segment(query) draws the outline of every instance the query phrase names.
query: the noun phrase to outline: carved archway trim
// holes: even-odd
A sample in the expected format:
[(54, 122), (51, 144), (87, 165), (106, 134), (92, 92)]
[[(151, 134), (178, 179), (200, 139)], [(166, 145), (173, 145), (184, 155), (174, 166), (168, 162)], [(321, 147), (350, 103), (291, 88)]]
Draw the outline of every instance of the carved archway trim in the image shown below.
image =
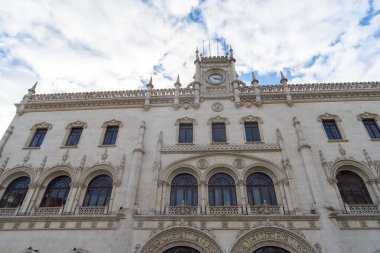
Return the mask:
[(177, 227), (164, 230), (157, 234), (147, 241), (145, 245), (141, 249), (138, 253), (161, 253), (168, 249), (178, 246), (185, 246), (193, 248), (200, 252), (215, 253), (223, 253), (223, 250), (213, 238), (205, 233), (199, 230), (194, 228), (184, 227)]
[(253, 252), (258, 249), (262, 247), (271, 246), (279, 247), (287, 250), (292, 253), (318, 253), (318, 251), (302, 236), (295, 233), (290, 230), (284, 228), (273, 226), (263, 226), (251, 230), (242, 235), (234, 244), (230, 252), (233, 253), (248, 253)]

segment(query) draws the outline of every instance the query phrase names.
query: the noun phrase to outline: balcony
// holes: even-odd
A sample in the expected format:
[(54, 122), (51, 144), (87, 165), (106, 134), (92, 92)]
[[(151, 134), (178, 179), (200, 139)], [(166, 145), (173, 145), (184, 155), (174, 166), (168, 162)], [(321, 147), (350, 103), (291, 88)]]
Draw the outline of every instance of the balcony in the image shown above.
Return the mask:
[(206, 210), (207, 214), (212, 215), (219, 215), (223, 216), (230, 215), (239, 215), (243, 214), (241, 206), (208, 206), (210, 207), (206, 207)]
[(75, 213), (78, 215), (94, 216), (103, 215), (107, 215), (108, 213), (108, 207), (78, 207)]
[(187, 206), (181, 205), (183, 206), (168, 206), (166, 209), (166, 214), (169, 215), (175, 215), (173, 216), (182, 215), (188, 215), (193, 216), (200, 215), (201, 213), (201, 208), (197, 206)]
[(260, 206), (247, 206), (248, 214), (253, 215), (282, 215), (284, 214), (283, 209), (281, 206), (276, 205), (270, 206), (272, 205), (264, 205)]
[(61, 215), (63, 211), (63, 207), (36, 207), (32, 213), (35, 216), (54, 216)]
[(17, 214), (19, 210), (19, 208), (0, 208), (0, 216), (12, 216), (17, 215)]

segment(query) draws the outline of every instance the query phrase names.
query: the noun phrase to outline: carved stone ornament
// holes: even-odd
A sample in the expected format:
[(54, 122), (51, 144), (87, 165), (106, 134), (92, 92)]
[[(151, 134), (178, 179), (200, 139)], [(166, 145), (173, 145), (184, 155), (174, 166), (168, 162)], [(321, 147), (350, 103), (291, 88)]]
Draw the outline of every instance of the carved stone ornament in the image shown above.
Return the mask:
[(335, 120), (336, 122), (340, 122), (341, 120), (341, 118), (339, 116), (327, 113), (324, 114), (319, 116), (318, 117), (318, 121), (329, 120)]
[(196, 124), (196, 120), (191, 118), (186, 117), (182, 117), (184, 118), (177, 119), (175, 123), (175, 125), (178, 125), (182, 123), (193, 124), (195, 125)]
[(117, 126), (121, 127), (123, 126), (121, 121), (115, 120), (117, 119), (113, 119), (109, 121), (103, 123), (102, 128), (105, 128), (109, 126)]
[(294, 253), (318, 253), (318, 251), (307, 241), (301, 236), (296, 233), (292, 230), (287, 229), (275, 226), (264, 226), (253, 229), (246, 233), (241, 236), (236, 242), (232, 248), (231, 253), (238, 253), (253, 252), (258, 249), (262, 247), (269, 246), (274, 246), (279, 247)]
[(78, 127), (87, 128), (87, 123), (83, 122), (78, 120), (78, 121), (73, 122), (67, 125), (66, 129), (69, 129)]
[(44, 129), (42, 128), (50, 129), (52, 128), (52, 124), (45, 122), (40, 122), (42, 123), (35, 124), (31, 129), (32, 131), (38, 129)]
[(258, 122), (256, 123), (262, 124), (263, 122), (263, 120), (259, 117), (257, 117), (251, 115), (241, 118), (240, 123), (243, 124), (245, 122)]
[(364, 119), (374, 119), (376, 121), (380, 121), (380, 116), (377, 114), (367, 112), (357, 115), (357, 119), (360, 121)]
[(212, 110), (215, 112), (219, 112), (223, 111), (224, 108), (222, 104), (220, 103), (214, 103), (212, 106)]
[(234, 161), (234, 167), (238, 169), (243, 169), (244, 167), (244, 160), (240, 158), (236, 158)]
[(226, 118), (220, 117), (219, 115), (213, 118), (210, 118), (208, 121), (208, 125), (211, 125), (213, 123), (219, 123), (224, 122), (225, 124), (229, 124), (229, 120)]
[(209, 165), (209, 162), (205, 159), (199, 159), (197, 163), (198, 168), (202, 170), (207, 169)]
[(176, 227), (164, 230), (156, 234), (141, 248), (140, 253), (150, 253), (163, 252), (166, 250), (176, 246), (186, 246), (191, 247), (200, 252), (215, 253), (223, 253), (223, 251), (213, 238), (205, 233), (199, 230), (194, 228), (182, 227)]

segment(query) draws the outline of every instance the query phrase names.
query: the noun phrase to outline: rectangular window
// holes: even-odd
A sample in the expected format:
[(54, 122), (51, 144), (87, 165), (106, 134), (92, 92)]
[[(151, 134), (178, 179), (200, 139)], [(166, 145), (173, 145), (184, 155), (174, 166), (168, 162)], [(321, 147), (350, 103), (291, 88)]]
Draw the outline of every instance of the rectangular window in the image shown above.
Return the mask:
[(380, 130), (375, 120), (373, 119), (363, 119), (362, 121), (371, 139), (372, 138), (380, 138)]
[(103, 142), (103, 145), (115, 145), (118, 133), (119, 127), (117, 126), (108, 126), (106, 130)]
[(246, 136), (246, 141), (249, 142), (261, 141), (259, 129), (258, 123), (256, 122), (245, 122), (244, 124)]
[(323, 120), (322, 122), (327, 135), (329, 140), (335, 140), (342, 139), (341, 135), (337, 126), (335, 120)]
[(225, 123), (212, 123), (212, 142), (227, 142), (226, 137), (226, 130)]
[(30, 143), (29, 147), (40, 147), (42, 143), (47, 132), (47, 129), (37, 129), (35, 133), (31, 142)]
[(179, 134), (178, 143), (193, 143), (193, 124), (179, 124)]
[(77, 146), (79, 142), (83, 128), (79, 127), (80, 128), (72, 128), (69, 135), (67, 140), (66, 142), (66, 146)]

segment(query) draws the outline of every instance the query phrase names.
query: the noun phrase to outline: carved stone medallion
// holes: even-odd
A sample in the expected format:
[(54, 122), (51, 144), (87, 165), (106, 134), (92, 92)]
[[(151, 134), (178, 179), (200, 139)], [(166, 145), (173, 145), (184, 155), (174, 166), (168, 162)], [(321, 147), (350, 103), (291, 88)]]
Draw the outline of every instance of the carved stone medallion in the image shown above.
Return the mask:
[(238, 158), (234, 160), (234, 167), (238, 169), (242, 169), (244, 166), (244, 160), (240, 158)]
[(202, 170), (207, 169), (209, 165), (209, 162), (205, 159), (199, 159), (197, 163), (198, 168)]
[(214, 103), (212, 106), (212, 110), (215, 112), (220, 112), (224, 109), (222, 104), (220, 103)]

